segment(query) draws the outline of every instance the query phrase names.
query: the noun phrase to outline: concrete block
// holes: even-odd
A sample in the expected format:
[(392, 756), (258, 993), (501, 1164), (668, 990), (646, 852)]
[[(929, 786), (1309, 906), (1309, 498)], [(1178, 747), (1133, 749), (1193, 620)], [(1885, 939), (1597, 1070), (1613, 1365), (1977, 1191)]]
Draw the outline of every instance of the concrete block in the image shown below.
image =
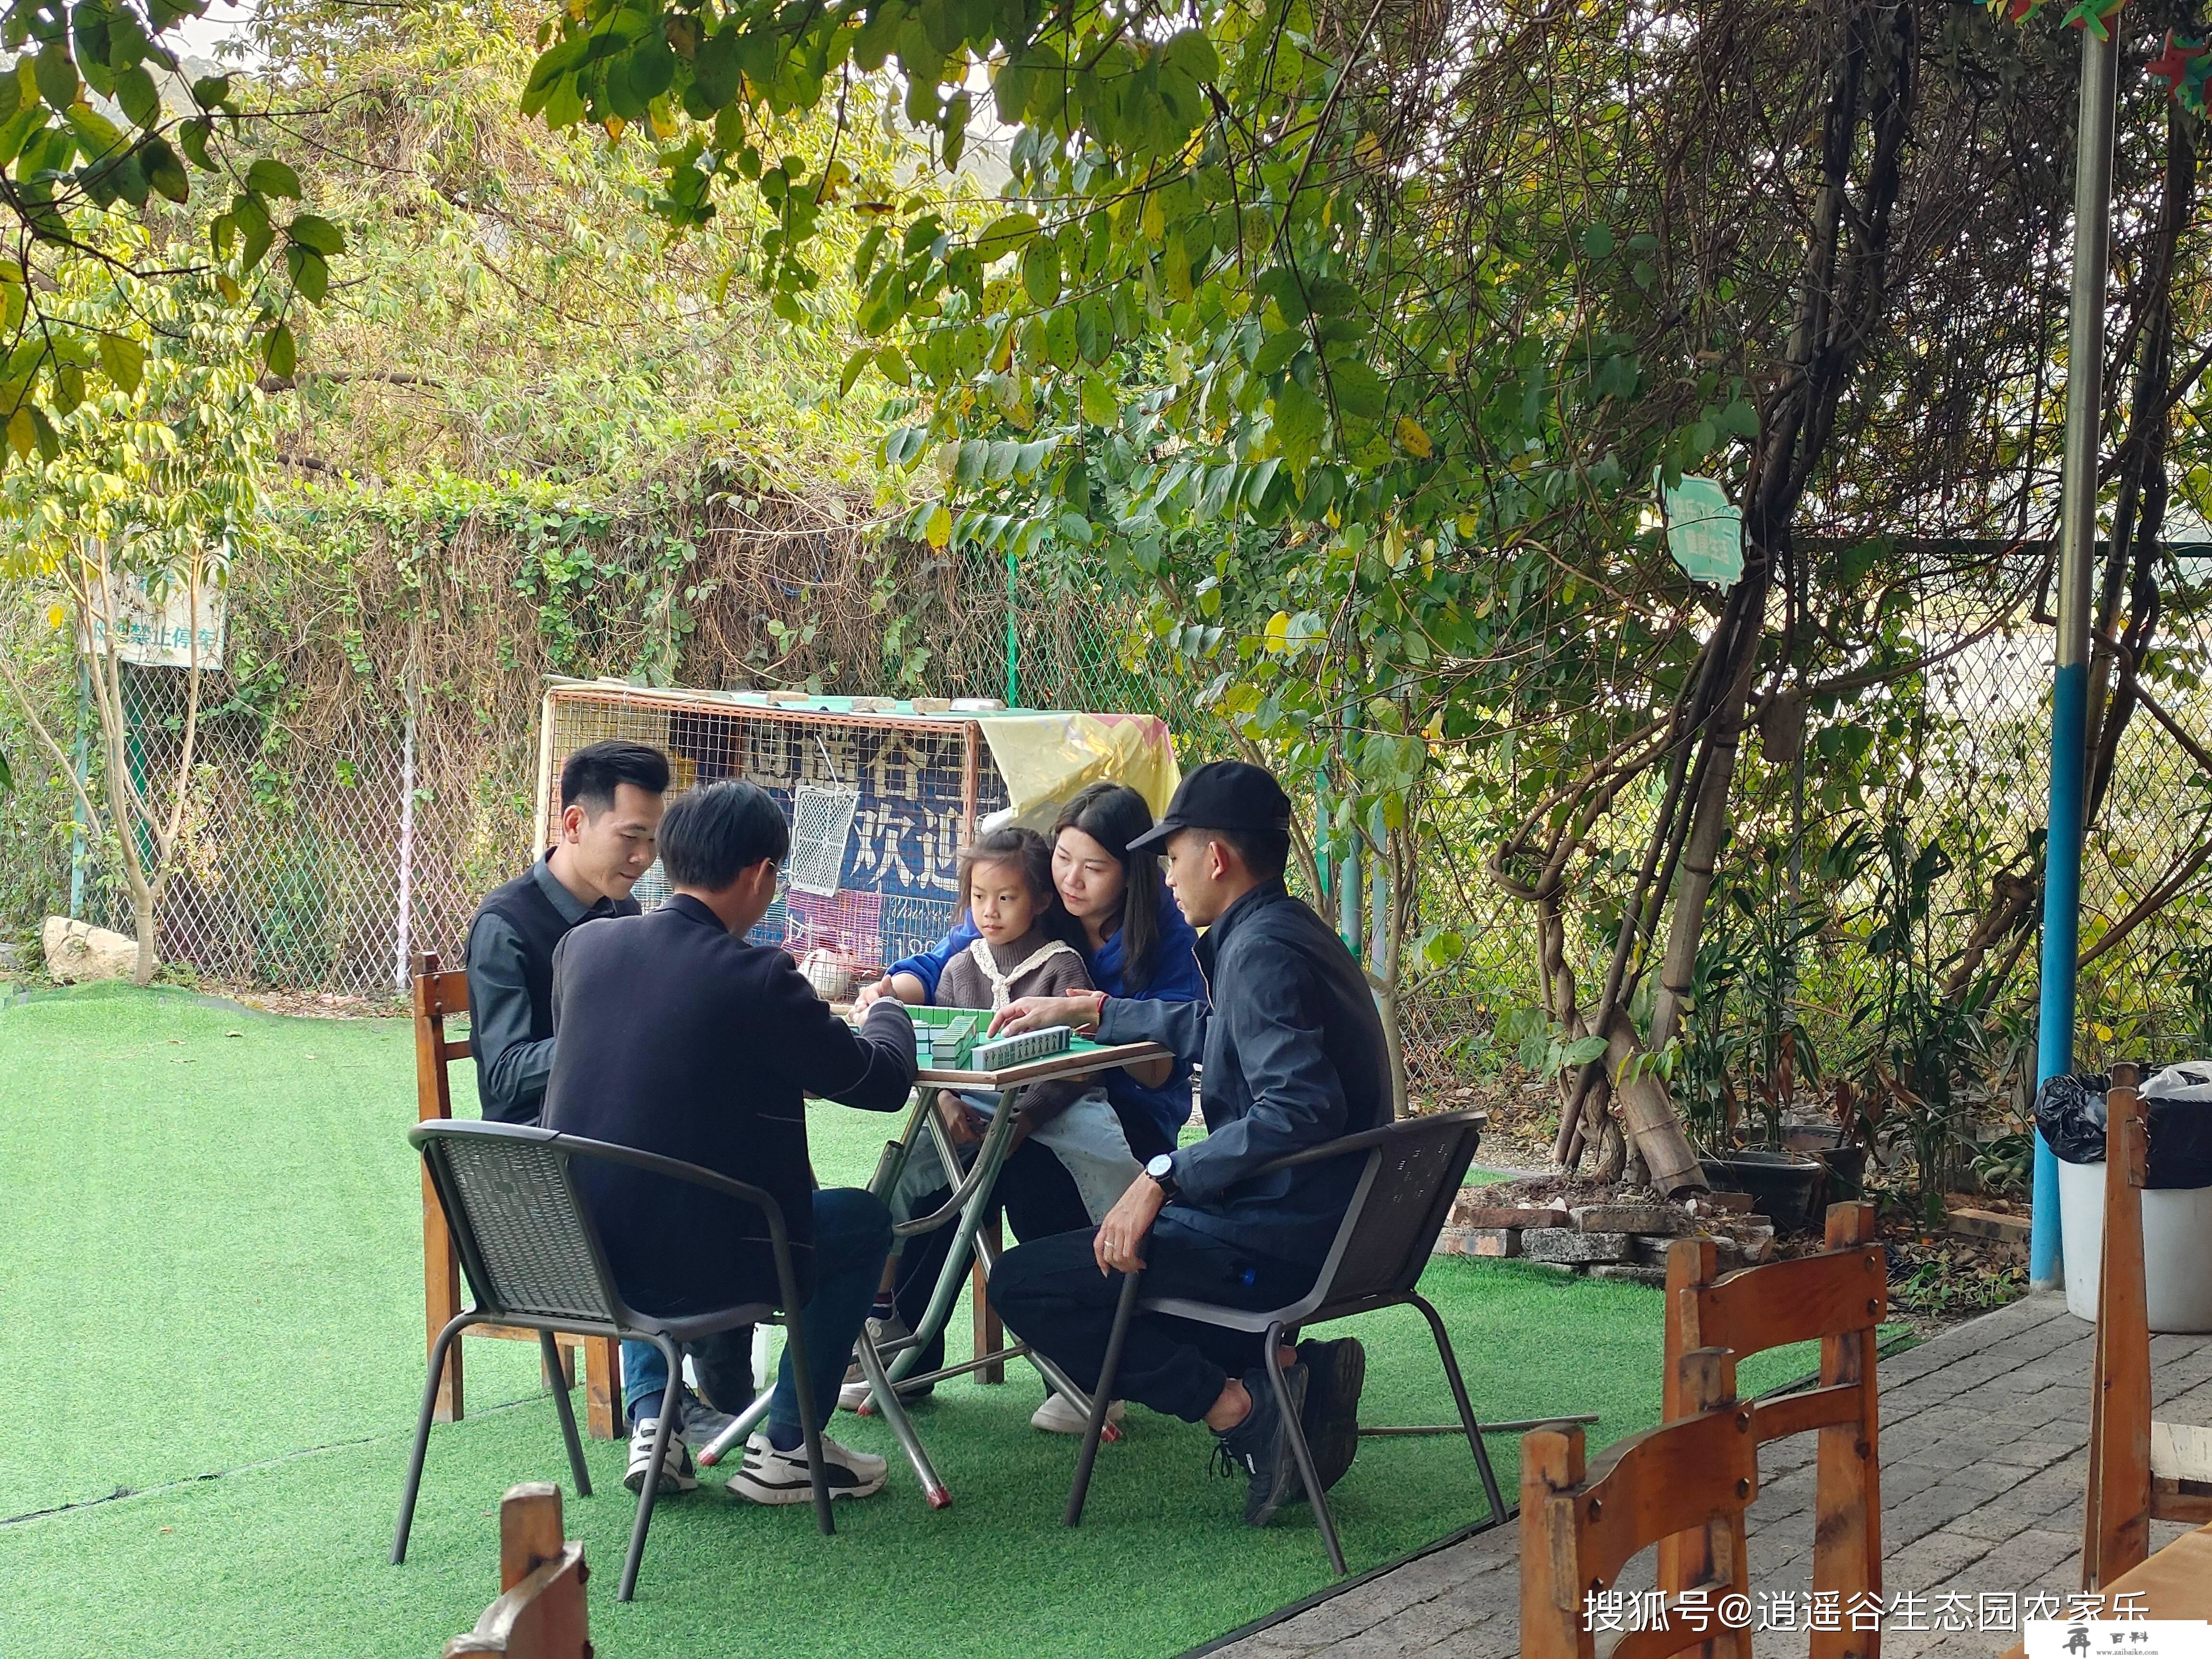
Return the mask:
[(1948, 1231), (1964, 1236), (1987, 1239), (2026, 1248), (2029, 1243), (2030, 1225), (2028, 1218), (1961, 1206), (1948, 1211)]
[(1593, 1205), (1571, 1210), (1574, 1228), (1583, 1232), (1619, 1232), (1650, 1237), (1673, 1237), (1690, 1235), (1696, 1224), (1684, 1212), (1662, 1206)]
[(1475, 1194), (1463, 1191), (1452, 1205), (1451, 1225), (1490, 1230), (1563, 1224), (1560, 1212), (1541, 1207), (1504, 1206), (1473, 1201)]
[(1523, 1256), (1538, 1261), (1571, 1263), (1616, 1263), (1626, 1261), (1631, 1253), (1630, 1236), (1621, 1232), (1581, 1232), (1567, 1227), (1526, 1228), (1519, 1235)]
[(1463, 1253), (1471, 1256), (1501, 1259), (1518, 1257), (1521, 1254), (1521, 1235), (1518, 1230), (1511, 1228), (1472, 1228), (1466, 1230), (1466, 1247)]

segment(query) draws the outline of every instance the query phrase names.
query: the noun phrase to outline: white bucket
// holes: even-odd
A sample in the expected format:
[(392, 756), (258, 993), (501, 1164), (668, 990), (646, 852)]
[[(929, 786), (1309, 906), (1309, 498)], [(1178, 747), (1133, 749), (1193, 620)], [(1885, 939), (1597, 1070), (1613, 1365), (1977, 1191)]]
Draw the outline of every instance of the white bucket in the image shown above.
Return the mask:
[[(2154, 1333), (2212, 1333), (2212, 1187), (2187, 1189), (2148, 1189), (2142, 1193), (2148, 1326)], [(2058, 1160), (2063, 1268), (2068, 1310), (2077, 1318), (2094, 1322), (2096, 1316), (2103, 1225), (2106, 1164), (2078, 1164)]]

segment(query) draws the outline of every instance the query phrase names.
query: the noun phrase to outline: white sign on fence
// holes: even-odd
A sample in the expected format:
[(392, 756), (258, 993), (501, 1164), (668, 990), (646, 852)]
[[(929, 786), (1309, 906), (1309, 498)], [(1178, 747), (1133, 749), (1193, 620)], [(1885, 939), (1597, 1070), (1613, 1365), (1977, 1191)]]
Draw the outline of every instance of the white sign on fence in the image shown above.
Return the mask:
[(1724, 590), (1741, 579), (1743, 566), (1741, 514), (1717, 480), (1685, 474), (1675, 489), (1662, 489), (1662, 495), (1670, 552), (1681, 568), (1694, 580), (1714, 582)]
[(112, 618), (113, 651), (121, 660), (143, 665), (189, 668), (194, 665), (195, 636), (197, 633), (197, 665), (204, 672), (222, 669), (226, 613), (222, 589), (205, 582), (193, 592), (182, 583), (172, 585), (157, 602), (143, 578), (117, 574), (109, 579), (109, 617), (92, 618), (92, 649), (103, 653), (109, 648), (109, 617)]

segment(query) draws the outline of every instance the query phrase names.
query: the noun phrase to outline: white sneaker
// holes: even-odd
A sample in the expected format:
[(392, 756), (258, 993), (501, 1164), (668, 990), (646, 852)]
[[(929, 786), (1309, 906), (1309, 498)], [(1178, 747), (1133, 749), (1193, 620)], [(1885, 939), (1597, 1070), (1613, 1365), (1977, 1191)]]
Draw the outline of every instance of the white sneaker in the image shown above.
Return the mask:
[[(905, 1340), (912, 1334), (903, 1320), (895, 1311), (886, 1318), (869, 1317), (866, 1322), (866, 1331), (879, 1349)], [(864, 1381), (864, 1373), (856, 1356), (849, 1364), (843, 1382), (848, 1385)], [(844, 1409), (857, 1409), (856, 1406), (846, 1406)]]
[[(658, 1492), (661, 1495), (695, 1490), (699, 1485), (689, 1447), (680, 1425), (672, 1431), (664, 1449)], [(659, 1419), (644, 1419), (635, 1425), (629, 1442), (628, 1467), (623, 1484), (634, 1493), (642, 1492), (646, 1474), (652, 1462), (652, 1449)]]
[[(1030, 1421), (1033, 1427), (1044, 1431), (1073, 1435), (1085, 1434), (1088, 1427), (1088, 1418), (1065, 1395), (1054, 1391), (1033, 1414)], [(1121, 1401), (1109, 1402), (1106, 1420), (1110, 1424), (1119, 1424), (1124, 1418), (1124, 1406)]]
[[(804, 1444), (788, 1452), (775, 1450), (763, 1431), (748, 1439), (741, 1468), (729, 1480), (728, 1489), (732, 1494), (761, 1504), (774, 1505), (810, 1502), (813, 1492)], [(873, 1495), (884, 1486), (889, 1465), (884, 1458), (845, 1447), (823, 1434), (821, 1438), (829, 1490), (832, 1498), (860, 1498)]]

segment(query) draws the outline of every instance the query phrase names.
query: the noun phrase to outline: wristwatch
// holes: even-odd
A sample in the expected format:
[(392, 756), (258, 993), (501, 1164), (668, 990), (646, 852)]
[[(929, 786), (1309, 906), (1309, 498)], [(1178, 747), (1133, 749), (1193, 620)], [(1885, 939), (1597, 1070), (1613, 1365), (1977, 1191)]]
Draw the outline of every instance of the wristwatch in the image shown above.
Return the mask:
[(1165, 1202), (1174, 1202), (1179, 1196), (1179, 1186), (1174, 1176), (1172, 1154), (1162, 1153), (1152, 1158), (1145, 1166), (1145, 1173), (1162, 1188)]

